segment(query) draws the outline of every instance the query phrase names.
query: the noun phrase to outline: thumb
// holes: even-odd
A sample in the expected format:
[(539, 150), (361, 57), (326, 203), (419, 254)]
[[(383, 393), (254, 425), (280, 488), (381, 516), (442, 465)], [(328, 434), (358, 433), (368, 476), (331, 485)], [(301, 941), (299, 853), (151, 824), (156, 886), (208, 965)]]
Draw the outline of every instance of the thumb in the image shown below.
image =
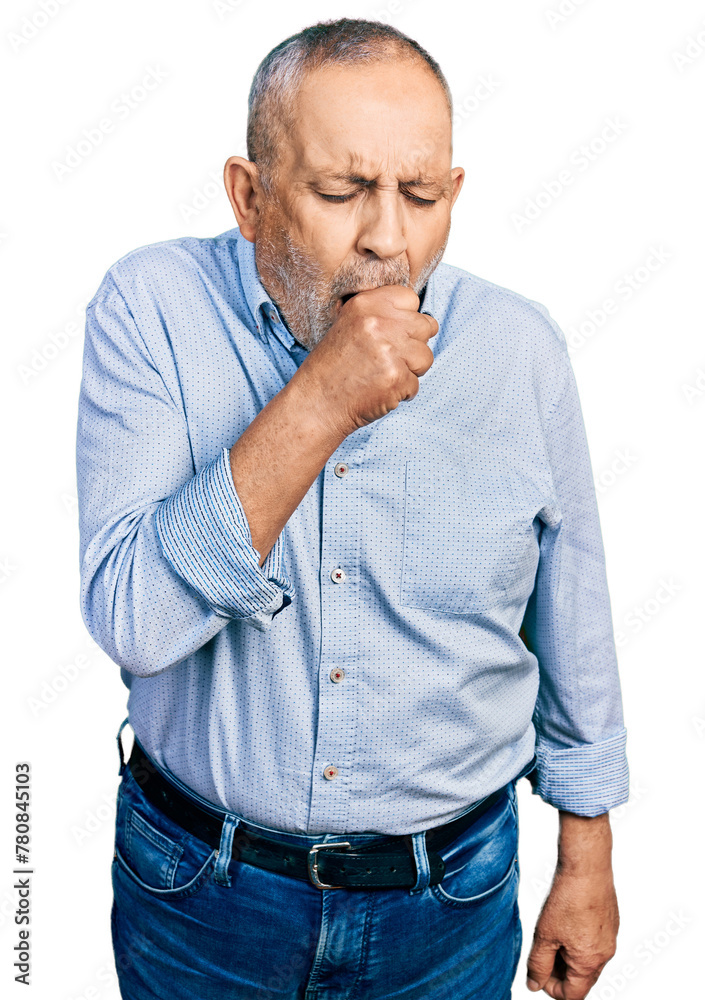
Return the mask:
[(557, 948), (554, 942), (537, 940), (534, 943), (527, 961), (527, 989), (537, 991), (544, 987), (553, 973)]

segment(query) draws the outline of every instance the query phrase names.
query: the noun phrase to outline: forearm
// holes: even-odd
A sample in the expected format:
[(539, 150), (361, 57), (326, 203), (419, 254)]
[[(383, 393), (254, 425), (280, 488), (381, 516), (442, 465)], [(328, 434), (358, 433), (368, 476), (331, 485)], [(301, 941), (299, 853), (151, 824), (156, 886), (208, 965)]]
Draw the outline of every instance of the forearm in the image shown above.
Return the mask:
[(592, 817), (582, 816), (559, 809), (559, 827), (557, 871), (572, 875), (589, 877), (611, 872), (612, 835), (608, 812)]
[(264, 407), (230, 450), (230, 465), (234, 485), (248, 520), (254, 548), (259, 552), (261, 565), (287, 522), (333, 452), (339, 447), (346, 435), (329, 415), (307, 378), (302, 366), (289, 383)]

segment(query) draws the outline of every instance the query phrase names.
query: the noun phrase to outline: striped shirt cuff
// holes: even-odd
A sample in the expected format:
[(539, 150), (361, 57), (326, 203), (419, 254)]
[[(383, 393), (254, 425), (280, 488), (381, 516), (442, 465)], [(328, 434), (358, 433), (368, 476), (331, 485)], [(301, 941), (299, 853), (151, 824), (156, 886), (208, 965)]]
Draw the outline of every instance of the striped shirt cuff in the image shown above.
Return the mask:
[(624, 727), (619, 733), (599, 743), (556, 749), (539, 735), (536, 744), (537, 769), (531, 777), (533, 794), (537, 794), (547, 802), (559, 809), (585, 816), (596, 816), (627, 802), (629, 793), (629, 773), (626, 755), (626, 730)]
[(224, 447), (219, 456), (203, 468), (197, 475), (159, 505), (156, 514), (156, 529), (164, 555), (174, 569), (208, 604), (215, 612), (223, 617), (246, 620), (261, 631), (268, 628), (274, 616), (292, 602), (295, 592), (282, 561), (282, 535), (278, 537), (263, 565), (259, 567), (259, 553), (253, 548), (249, 525), (232, 480), (228, 448)]

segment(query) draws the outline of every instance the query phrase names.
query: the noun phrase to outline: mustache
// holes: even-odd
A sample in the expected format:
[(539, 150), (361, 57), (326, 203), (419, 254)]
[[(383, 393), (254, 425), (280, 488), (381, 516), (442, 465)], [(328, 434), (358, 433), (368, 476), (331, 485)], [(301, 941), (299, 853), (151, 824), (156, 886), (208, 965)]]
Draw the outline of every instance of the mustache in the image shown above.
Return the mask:
[(408, 286), (410, 282), (410, 271), (408, 261), (396, 260), (392, 261), (379, 261), (367, 264), (357, 263), (343, 267), (334, 275), (331, 284), (331, 296), (332, 300), (345, 296), (350, 296), (362, 290), (388, 285), (401, 285)]

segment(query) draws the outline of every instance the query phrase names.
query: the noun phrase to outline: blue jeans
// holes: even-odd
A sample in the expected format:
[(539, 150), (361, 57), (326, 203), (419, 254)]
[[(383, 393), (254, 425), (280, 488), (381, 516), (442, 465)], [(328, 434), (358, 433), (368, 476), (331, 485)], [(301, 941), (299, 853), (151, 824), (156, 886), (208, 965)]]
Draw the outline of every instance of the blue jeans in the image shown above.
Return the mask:
[[(447, 865), (443, 883), (428, 886), (428, 860), (423, 833), (413, 835), (418, 880), (413, 888), (321, 890), (306, 882), (239, 862), (230, 856), (238, 829), (272, 833), (226, 813), (219, 851), (185, 831), (147, 801), (128, 766), (118, 790), (111, 923), (116, 966), (123, 1000), (450, 1000), (510, 1000), (523, 938), (517, 902), (519, 877), (516, 778), (505, 787), (505, 794), (459, 837), (439, 852)], [(308, 846), (316, 842), (345, 840), (355, 845), (386, 839), (370, 833), (357, 835), (279, 836), (281, 841)]]

